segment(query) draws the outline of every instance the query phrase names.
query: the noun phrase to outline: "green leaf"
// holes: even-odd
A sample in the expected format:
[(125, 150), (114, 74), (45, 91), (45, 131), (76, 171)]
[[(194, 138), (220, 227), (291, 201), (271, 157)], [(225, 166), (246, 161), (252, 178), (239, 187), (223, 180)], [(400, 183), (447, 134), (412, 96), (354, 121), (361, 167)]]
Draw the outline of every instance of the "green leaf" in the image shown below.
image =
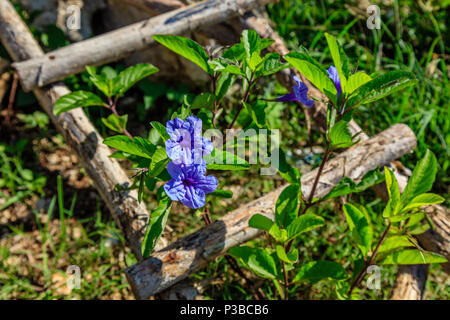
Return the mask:
[(328, 45), (333, 61), (338, 73), (340, 79), (343, 92), (346, 92), (347, 82), (346, 76), (344, 74), (342, 69), (342, 65), (340, 53), (339, 46), (335, 38), (326, 32), (325, 35)]
[(355, 206), (347, 203), (343, 207), (345, 215), (346, 220), (352, 233), (353, 238), (362, 252), (363, 256), (367, 256), (371, 248), (373, 232), (369, 221), (367, 216)]
[(249, 225), (250, 227), (262, 230), (269, 232), (271, 228), (274, 223), (272, 220), (267, 217), (260, 214), (256, 214), (252, 216), (249, 221)]
[(97, 72), (97, 68), (92, 66), (87, 66), (86, 69), (89, 75), (89, 79), (98, 89), (108, 97), (112, 97), (112, 84), (110, 79), (105, 75), (100, 74), (100, 75), (95, 72)]
[(298, 210), (298, 200), (300, 192), (300, 184), (294, 184), (290, 185), (283, 190), (277, 200), (275, 210), (275, 221), (277, 225), (283, 228), (287, 228), (297, 216)]
[(261, 65), (257, 73), (257, 77), (264, 76), (268, 76), (289, 67), (289, 64), (280, 62), (280, 55), (277, 53), (270, 53), (265, 55), (261, 63)]
[(395, 235), (393, 236), (387, 237), (379, 248), (378, 252), (379, 254), (394, 250), (403, 247), (410, 247), (414, 245), (410, 242), (410, 241), (407, 236), (403, 235)]
[(265, 278), (273, 279), (277, 277), (277, 272), (276, 265), (274, 260), (265, 250), (261, 249), (257, 249), (250, 257), (248, 261), (248, 266), (252, 271), (261, 276)]
[(286, 154), (282, 148), (279, 148), (279, 165), (277, 169), (278, 169), (280, 176), (286, 180), (288, 182), (292, 184), (300, 183), (301, 179), (301, 175), (299, 169), (292, 166), (288, 163), (286, 158)]
[(351, 75), (348, 79), (346, 89), (346, 93), (351, 94), (353, 94), (355, 90), (371, 80), (373, 79), (370, 76), (363, 72), (358, 72), (356, 73)]
[(377, 263), (384, 265), (398, 264), (402, 265), (417, 264), (443, 263), (448, 261), (443, 257), (434, 253), (422, 251), (415, 249), (407, 249), (405, 250), (399, 251), (388, 255), (378, 262)]
[(369, 188), (384, 181), (384, 176), (378, 169), (374, 169), (374, 170), (367, 172), (358, 184), (354, 182), (349, 178), (347, 177), (342, 178), (336, 186), (322, 199), (325, 200), (334, 198), (352, 193), (358, 193), (364, 191)]
[(401, 203), (400, 202), (400, 192), (398, 183), (394, 174), (389, 168), (385, 167), (384, 168), (386, 185), (389, 197), (389, 199), (383, 212), (383, 217), (388, 217), (395, 216), (398, 212), (400, 208)]
[(306, 213), (294, 219), (286, 229), (287, 233), (288, 241), (298, 236), (302, 233), (312, 230), (323, 225), (324, 225), (324, 219), (321, 217), (310, 213)]
[(191, 109), (200, 109), (198, 108), (213, 109), (214, 107), (214, 102), (216, 98), (214, 94), (208, 93), (201, 93), (200, 95), (196, 96), (194, 100), (191, 105)]
[(260, 39), (259, 50), (261, 51), (267, 48), (275, 42), (276, 41), (272, 39), (262, 38)]
[(401, 198), (403, 202), (404, 201), (409, 201), (420, 194), (424, 193), (430, 190), (434, 182), (437, 170), (437, 163), (435, 155), (431, 151), (427, 149), (425, 155), (419, 162), (415, 167), (406, 187)]
[(232, 61), (238, 60), (237, 61), (241, 63), (246, 56), (246, 52), (242, 43), (238, 43), (225, 50), (222, 56), (222, 58), (228, 59)]
[(164, 229), (166, 225), (168, 216), (172, 205), (172, 202), (167, 198), (160, 200), (159, 204), (157, 208), (151, 212), (150, 217), (150, 221), (141, 247), (142, 253), (143, 258), (148, 258), (152, 252)]
[(245, 108), (250, 115), (252, 119), (259, 128), (263, 128), (266, 127), (266, 118), (265, 109), (267, 105), (264, 101), (259, 100), (252, 104), (243, 102)]
[(96, 106), (102, 106), (105, 104), (100, 97), (90, 92), (84, 91), (76, 91), (71, 93), (70, 93), (59, 98), (55, 103), (54, 107), (53, 112), (56, 116), (64, 112), (70, 111), (70, 110), (81, 107)]
[(126, 130), (126, 125), (128, 120), (128, 116), (127, 114), (122, 116), (117, 117), (115, 114), (112, 114), (106, 118), (101, 119), (104, 125), (115, 132), (122, 133)]
[(209, 58), (207, 53), (203, 47), (196, 42), (190, 39), (184, 37), (171, 35), (154, 35), (153, 37), (155, 40), (169, 49), (180, 55), (201, 67), (206, 73), (211, 73), (212, 71), (208, 63)]
[(416, 226), (421, 221), (422, 221), (425, 216), (425, 212), (422, 211), (415, 214), (412, 214), (408, 215), (409, 219), (405, 227), (408, 228)]
[(417, 81), (412, 73), (403, 71), (392, 71), (375, 78), (369, 81), (357, 89), (347, 102), (347, 108), (350, 108), (360, 104), (364, 104), (375, 101), (409, 86), (415, 85)]
[(241, 68), (235, 65), (227, 65), (223, 72), (232, 73), (230, 74), (236, 75), (245, 76), (245, 74), (241, 69)]
[(230, 254), (237, 259), (247, 268), (251, 270), (261, 277), (272, 279), (276, 278), (278, 272), (277, 271), (275, 262), (271, 256), (264, 250), (260, 248), (253, 248), (246, 246), (242, 246), (240, 247), (234, 247), (229, 250), (229, 254)]
[(330, 134), (329, 132), (331, 142), (333, 147), (340, 148), (345, 148), (349, 147), (353, 145), (352, 137), (350, 131), (348, 127), (348, 122), (342, 120), (338, 122), (330, 129)]
[(167, 157), (166, 148), (161, 146), (156, 146), (156, 150), (153, 154), (152, 158), (152, 162), (150, 164), (148, 174), (151, 177), (155, 177), (159, 175), (166, 167), (167, 163), (171, 160)]
[(423, 193), (413, 198), (402, 210), (402, 212), (406, 212), (412, 209), (427, 205), (429, 205), (441, 203), (445, 200), (444, 198), (436, 194), (430, 193)]
[(152, 121), (150, 124), (158, 133), (163, 140), (165, 143), (165, 141), (170, 139), (170, 135), (168, 134), (165, 126), (160, 123), (156, 121)]
[(285, 56), (285, 60), (287, 61), (296, 69), (302, 74), (321, 91), (335, 104), (337, 103), (337, 91), (332, 81), (324, 70), (315, 63), (317, 62), (312, 62), (310, 57), (304, 54), (293, 54), (291, 53)]
[(258, 51), (254, 52), (253, 52), (251, 57), (249, 61), (248, 60), (248, 65), (252, 71), (256, 71), (260, 68), (263, 61)]
[(298, 261), (299, 256), (298, 249), (296, 248), (292, 248), (290, 252), (288, 253), (287, 254), (288, 259), (294, 263)]
[(285, 229), (281, 229), (276, 223), (273, 223), (268, 232), (276, 241), (284, 243), (287, 241), (287, 232)]
[(335, 262), (321, 260), (323, 261), (313, 261), (301, 266), (299, 271), (293, 280), (294, 282), (301, 281), (308, 281), (314, 283), (324, 279), (328, 279), (343, 280), (347, 278), (344, 268), (339, 264)]
[(113, 92), (114, 95), (122, 95), (138, 82), (152, 74), (158, 72), (158, 68), (157, 68), (150, 64), (138, 64), (128, 68), (119, 73), (113, 80), (114, 85)]
[[(351, 76), (351, 71), (352, 67), (351, 67), (349, 59), (342, 47), (341, 45), (339, 48), (339, 49), (342, 65), (342, 70), (347, 80), (349, 80), (350, 74)], [(348, 81), (347, 82), (347, 87), (348, 85)]]
[(280, 245), (276, 245), (276, 248), (275, 248), (277, 256), (280, 260), (285, 262), (289, 264), (291, 264), (295, 263), (295, 260), (293, 261), (289, 258), (285, 251), (284, 247), (283, 247)]
[[(256, 54), (259, 56), (260, 50), (260, 38), (258, 34), (255, 30), (244, 30), (242, 33), (241, 42), (243, 45), (246, 54), (247, 62), (251, 61), (253, 55)], [(256, 65), (253, 65), (254, 68)], [(255, 69), (253, 68), (252, 68), (253, 71)]]
[(215, 94), (218, 101), (221, 101), (224, 97), (228, 91), (228, 90), (235, 80), (236, 77), (231, 73), (227, 72), (222, 72), (217, 80), (217, 84)]
[(154, 153), (157, 148), (147, 140), (140, 137), (134, 137), (132, 140), (130, 137), (123, 135), (118, 135), (116, 136), (109, 137), (104, 140), (104, 144), (117, 149), (124, 152), (146, 158), (152, 159)]
[(208, 195), (213, 196), (215, 196), (223, 198), (232, 198), (233, 196), (233, 192), (229, 190), (217, 189), (216, 190)]
[(214, 149), (211, 154), (204, 157), (207, 165), (207, 169), (212, 170), (229, 170), (233, 171), (238, 170), (249, 170), (250, 166), (247, 161), (243, 159), (238, 157), (232, 153), (225, 151), (221, 151)]

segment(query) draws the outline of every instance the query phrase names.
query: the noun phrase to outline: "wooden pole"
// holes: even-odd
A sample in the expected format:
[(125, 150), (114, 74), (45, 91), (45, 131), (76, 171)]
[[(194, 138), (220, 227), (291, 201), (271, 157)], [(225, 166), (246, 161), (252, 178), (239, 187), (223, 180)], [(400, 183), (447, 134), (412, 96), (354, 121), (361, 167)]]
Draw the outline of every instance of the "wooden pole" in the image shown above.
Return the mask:
[[(35, 89), (34, 92), (39, 102), (65, 140), (75, 151), (87, 173), (93, 181), (96, 188), (108, 207), (118, 225), (121, 229), (132, 251), (139, 261), (142, 257), (139, 249), (149, 215), (144, 205), (138, 203), (136, 190), (124, 191), (116, 191), (115, 186), (119, 185), (124, 187), (131, 186), (131, 182), (116, 160), (109, 157), (111, 153), (108, 147), (103, 144), (103, 139), (89, 121), (82, 109), (76, 109), (56, 117), (53, 113), (53, 105), (58, 98), (70, 92), (61, 82), (46, 87)], [(8, 0), (0, 0), (0, 40), (15, 61), (37, 58), (43, 56), (43, 52), (27, 27)]]
[[(274, 206), (278, 197), (284, 186), (229, 213), (222, 218), (192, 234), (182, 238), (169, 246), (154, 253), (152, 257), (126, 269), (126, 275), (135, 295), (139, 299), (145, 299), (166, 289), (204, 267), (212, 260), (224, 254), (229, 248), (246, 242), (260, 235), (262, 231), (248, 227), (248, 222), (252, 215), (259, 213), (273, 219)], [(406, 125), (397, 124), (371, 139), (359, 143), (355, 146), (332, 159), (326, 164), (315, 194), (316, 198), (326, 195), (345, 175), (357, 181), (363, 177), (365, 173), (402, 156), (414, 150), (416, 143), (415, 135)], [(302, 176), (302, 191), (307, 195), (312, 185), (318, 169)]]
[(391, 300), (422, 300), (425, 288), (429, 265), (401, 265), (398, 270), (394, 288)]
[(194, 30), (198, 27), (218, 23), (257, 7), (262, 6), (274, 0), (209, 0), (163, 14), (107, 33), (87, 40), (78, 42), (43, 55), (31, 57), (28, 61), (19, 62), (12, 64), (19, 74), (23, 88), (27, 91), (37, 87), (41, 87), (77, 73), (84, 71), (87, 65), (99, 65), (118, 60), (138, 50), (144, 49), (154, 42), (152, 36), (156, 34), (180, 34)]

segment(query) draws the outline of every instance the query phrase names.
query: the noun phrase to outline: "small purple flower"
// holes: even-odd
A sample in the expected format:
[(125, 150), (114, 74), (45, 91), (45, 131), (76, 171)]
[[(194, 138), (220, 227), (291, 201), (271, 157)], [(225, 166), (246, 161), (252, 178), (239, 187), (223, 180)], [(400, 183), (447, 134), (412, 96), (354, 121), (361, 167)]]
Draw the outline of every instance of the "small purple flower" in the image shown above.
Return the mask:
[(328, 70), (327, 70), (329, 78), (333, 81), (337, 91), (337, 98), (339, 99), (340, 96), (342, 92), (341, 86), (341, 82), (336, 68), (334, 65), (330, 66)]
[(213, 146), (212, 142), (203, 137), (202, 136), (202, 121), (194, 116), (190, 116), (184, 121), (178, 118), (168, 121), (166, 125), (166, 129), (171, 138), (165, 142), (168, 157), (173, 160), (176, 164), (185, 163), (183, 164), (201, 163), (202, 157), (212, 152)]
[(210, 193), (216, 190), (219, 181), (213, 176), (205, 176), (206, 170), (206, 164), (204, 160), (199, 164), (193, 164), (189, 165), (181, 164), (176, 164), (173, 162), (168, 162), (167, 169), (172, 178), (164, 187), (165, 191), (171, 200), (175, 201), (179, 201), (190, 208), (196, 209), (205, 206), (205, 194)]
[(283, 102), (288, 101), (298, 101), (308, 107), (312, 107), (314, 103), (314, 101), (308, 98), (307, 94), (308, 90), (308, 87), (302, 82), (300, 80), (297, 76), (294, 76), (293, 78), (297, 84), (296, 86), (293, 86), (293, 92), (287, 94), (279, 97), (274, 100)]

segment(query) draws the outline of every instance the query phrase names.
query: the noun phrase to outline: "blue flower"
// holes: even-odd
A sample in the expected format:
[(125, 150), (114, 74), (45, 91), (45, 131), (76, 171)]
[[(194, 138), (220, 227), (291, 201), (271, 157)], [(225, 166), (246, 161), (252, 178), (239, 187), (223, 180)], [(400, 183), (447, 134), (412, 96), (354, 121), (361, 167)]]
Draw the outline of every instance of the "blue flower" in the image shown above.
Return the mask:
[(170, 137), (165, 143), (168, 157), (177, 164), (184, 163), (184, 164), (201, 163), (202, 157), (212, 152), (213, 148), (213, 143), (202, 136), (202, 121), (194, 116), (190, 116), (184, 121), (178, 118), (168, 121), (166, 125), (166, 130)]
[(193, 164), (189, 165), (181, 164), (176, 164), (173, 162), (168, 162), (167, 169), (172, 178), (168, 183), (164, 185), (164, 190), (172, 201), (179, 201), (190, 208), (196, 209), (205, 206), (205, 194), (210, 193), (216, 190), (219, 181), (213, 176), (205, 176), (206, 168), (206, 164), (204, 160), (199, 164)]
[(341, 86), (341, 82), (336, 68), (334, 65), (330, 66), (328, 70), (327, 70), (329, 78), (333, 81), (337, 91), (337, 96), (338, 100), (342, 92)]
[(308, 87), (302, 82), (300, 80), (297, 76), (294, 76), (293, 78), (297, 84), (296, 86), (293, 86), (293, 92), (287, 94), (279, 97), (274, 100), (277, 101), (298, 101), (302, 103), (304, 105), (308, 107), (312, 107), (314, 103), (314, 101), (308, 98), (307, 94), (308, 90)]

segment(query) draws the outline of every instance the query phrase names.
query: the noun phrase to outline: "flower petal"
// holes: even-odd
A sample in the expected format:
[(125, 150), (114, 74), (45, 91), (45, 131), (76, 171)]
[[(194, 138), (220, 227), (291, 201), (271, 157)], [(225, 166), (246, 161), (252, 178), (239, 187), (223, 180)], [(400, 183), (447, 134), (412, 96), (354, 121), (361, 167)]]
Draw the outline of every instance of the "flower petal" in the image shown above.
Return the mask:
[(184, 173), (186, 178), (194, 179), (195, 180), (200, 179), (205, 176), (206, 170), (206, 163), (204, 159), (201, 159), (201, 161), (199, 164), (195, 164), (189, 165), (184, 167)]
[(167, 168), (168, 172), (173, 179), (182, 180), (184, 179), (184, 174), (182, 166), (183, 165), (177, 164), (171, 161), (167, 164)]
[(294, 87), (294, 92), (297, 98), (297, 101), (301, 102), (303, 104), (308, 107), (312, 107), (314, 103), (314, 101), (308, 98), (307, 94), (308, 90), (308, 87), (302, 82), (301, 81), (297, 87)]
[(196, 187), (202, 190), (205, 194), (210, 193), (216, 190), (217, 189), (218, 181), (216, 177), (211, 175), (209, 175), (198, 180), (196, 184)]
[(174, 118), (173, 120), (169, 120), (166, 124), (166, 130), (169, 135), (172, 136), (174, 130), (177, 129), (182, 128), (183, 126), (183, 120), (182, 120), (179, 118)]
[(193, 159), (191, 149), (188, 145), (188, 147), (183, 147), (181, 144), (174, 141), (170, 139), (166, 141), (166, 151), (168, 156), (171, 160), (177, 164), (183, 163), (186, 164), (191, 164)]
[(184, 196), (181, 200), (182, 203), (190, 208), (196, 209), (204, 206), (205, 204), (205, 193), (200, 189), (196, 188), (193, 186), (190, 186), (186, 187), (186, 192)]
[(297, 101), (297, 98), (294, 92), (292, 92), (287, 94), (286, 94), (275, 99), (275, 101), (283, 102), (292, 101)]
[(164, 185), (164, 190), (171, 200), (176, 201), (180, 201), (185, 198), (186, 192), (186, 188), (182, 180), (178, 180), (172, 179), (169, 182)]
[(337, 91), (337, 98), (338, 96), (338, 99), (342, 92), (341, 85), (341, 83), (336, 67), (331, 65), (327, 71), (329, 78), (333, 81)]
[(202, 120), (192, 115), (187, 117), (184, 123), (184, 128), (188, 130), (192, 135), (193, 136), (198, 137), (196, 136), (201, 136), (202, 132)]

